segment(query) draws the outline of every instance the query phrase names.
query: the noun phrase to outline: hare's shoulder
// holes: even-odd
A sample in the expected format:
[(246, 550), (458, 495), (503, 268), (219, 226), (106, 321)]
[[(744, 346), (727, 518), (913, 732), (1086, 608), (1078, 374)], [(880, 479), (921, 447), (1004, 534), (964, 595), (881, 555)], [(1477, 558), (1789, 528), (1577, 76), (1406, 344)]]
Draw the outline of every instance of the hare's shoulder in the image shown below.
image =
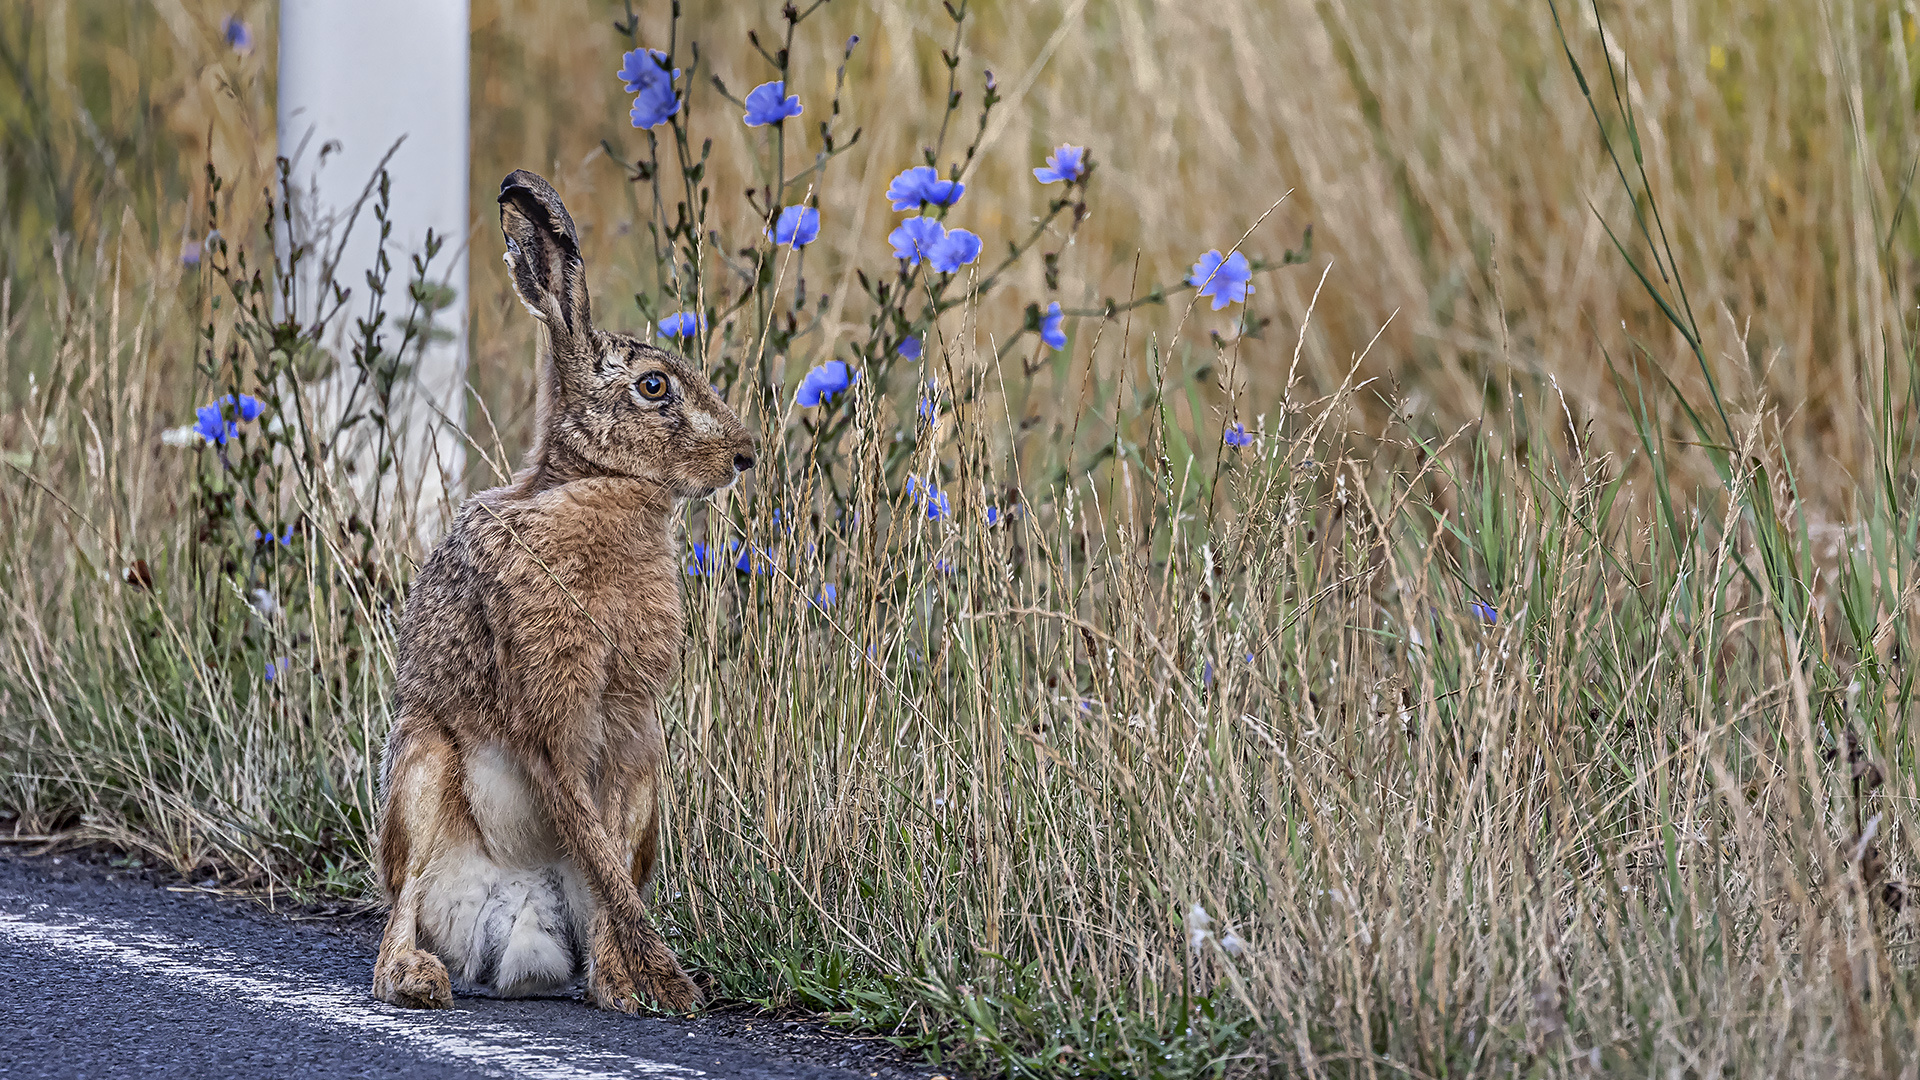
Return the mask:
[(496, 488), (477, 494), (462, 508), (455, 532), (463, 539), (457, 556), (503, 581), (544, 580), (573, 592), (597, 592), (635, 572), (651, 573), (674, 563), (667, 536), (672, 505), (653, 498), (638, 484), (613, 478), (589, 478), (527, 494), (515, 488)]
[(661, 503), (639, 485), (598, 478), (568, 483), (528, 495), (507, 487), (483, 492), (470, 499), (448, 544), (434, 558), (448, 565), (430, 568), (436, 577), (462, 580), (487, 595), (490, 609), (515, 621), (545, 624), (585, 621), (602, 625), (594, 636), (605, 636), (608, 626), (629, 627), (645, 636), (678, 631), (681, 615), (679, 591), (680, 563), (671, 548), (671, 502)]

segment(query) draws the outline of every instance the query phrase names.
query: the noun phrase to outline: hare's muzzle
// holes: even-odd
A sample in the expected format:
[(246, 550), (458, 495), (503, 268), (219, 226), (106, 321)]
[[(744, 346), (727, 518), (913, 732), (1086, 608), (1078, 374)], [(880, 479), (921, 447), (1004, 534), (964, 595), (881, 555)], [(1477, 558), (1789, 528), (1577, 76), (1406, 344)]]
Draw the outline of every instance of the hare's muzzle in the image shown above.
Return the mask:
[(756, 462), (754, 454), (751, 450), (736, 452), (734, 459), (734, 465), (736, 472), (744, 472), (753, 468)]

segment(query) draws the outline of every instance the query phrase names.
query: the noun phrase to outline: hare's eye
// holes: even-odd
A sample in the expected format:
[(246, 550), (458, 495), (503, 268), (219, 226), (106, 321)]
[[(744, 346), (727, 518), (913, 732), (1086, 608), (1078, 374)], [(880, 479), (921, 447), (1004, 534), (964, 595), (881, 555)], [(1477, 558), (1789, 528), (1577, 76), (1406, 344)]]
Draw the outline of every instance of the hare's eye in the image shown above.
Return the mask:
[(666, 376), (659, 372), (650, 372), (640, 377), (635, 384), (636, 391), (642, 398), (652, 401), (660, 400), (666, 396), (670, 385)]

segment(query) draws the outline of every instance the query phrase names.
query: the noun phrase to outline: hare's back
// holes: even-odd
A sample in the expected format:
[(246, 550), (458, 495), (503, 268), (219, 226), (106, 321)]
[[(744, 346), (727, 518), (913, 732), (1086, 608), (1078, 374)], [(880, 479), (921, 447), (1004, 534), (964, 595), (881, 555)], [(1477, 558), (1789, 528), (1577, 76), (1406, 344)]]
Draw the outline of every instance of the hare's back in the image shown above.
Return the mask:
[(479, 543), (467, 527), (469, 515), (463, 511), (454, 531), (440, 544), (416, 578), (404, 607), (399, 645), (397, 684), (402, 715), (429, 713), (451, 721), (448, 711), (488, 710), (495, 707), (500, 685), (496, 635), (489, 621), (490, 598), (499, 587), (497, 570), (487, 565), (485, 543)]

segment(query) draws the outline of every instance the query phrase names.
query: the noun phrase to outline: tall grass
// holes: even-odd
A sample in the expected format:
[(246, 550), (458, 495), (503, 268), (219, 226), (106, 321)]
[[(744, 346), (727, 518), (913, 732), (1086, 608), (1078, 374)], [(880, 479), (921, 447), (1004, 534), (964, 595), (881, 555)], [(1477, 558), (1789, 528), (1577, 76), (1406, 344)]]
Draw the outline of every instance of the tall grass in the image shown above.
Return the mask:
[[(1613, 449), (1633, 444), (1633, 425), (1593, 348), (1621, 327), (1660, 350), (1677, 343), (1631, 276), (1620, 274), (1599, 221), (1623, 222), (1629, 208), (1556, 42), (1548, 6), (1532, 0), (1408, 4), (1361, 0), (1152, 4), (1137, 0), (1044, 4), (980, 0), (967, 33), (963, 88), (975, 103), (981, 68), (994, 70), (1006, 95), (973, 181), (997, 195), (976, 226), (1006, 236), (1047, 206), (1023, 171), (1062, 140), (1094, 147), (1108, 193), (1063, 259), (1070, 307), (1125, 294), (1134, 278), (1167, 281), (1292, 189), (1269, 231), (1276, 246), (1315, 223), (1318, 255), (1334, 268), (1302, 356), (1313, 386), (1337, 386), (1352, 356), (1387, 327), (1360, 374), (1400, 390), (1386, 395), (1448, 430), (1481, 415), (1502, 372), (1558, 381), (1578, 419)], [(1916, 13), (1901, 4), (1803, 0), (1755, 6), (1716, 0), (1674, 0), (1606, 8), (1651, 172), (1664, 186), (1679, 264), (1693, 283), (1708, 361), (1737, 401), (1784, 400), (1783, 433), (1805, 467), (1857, 476), (1872, 456), (1866, 411), (1901, 358), (1884, 333), (1910, 295), (1919, 221), (1904, 208), (1920, 138), (1909, 121), (1915, 92)], [(55, 264), (77, 290), (106, 241), (139, 279), (168, 272), (183, 238), (204, 232), (202, 166), (209, 158), (230, 181), (236, 236), (257, 224), (272, 169), (273, 4), (31, 2), (5, 20), (0, 258), (17, 291), (15, 314), (53, 304)], [(651, 286), (643, 236), (650, 214), (601, 144), (632, 136), (615, 72), (625, 41), (606, 29), (625, 9), (609, 0), (475, 0), (473, 207), (489, 206), (499, 176), (526, 166), (554, 179), (602, 266), (601, 311), (637, 323), (626, 298)], [(889, 177), (937, 134), (950, 27), (939, 5), (833, 0), (795, 43), (796, 93), (825, 101), (846, 36), (858, 33), (849, 115), (865, 130), (842, 183), (821, 192), (828, 228), (815, 272), (843, 326), (861, 326), (846, 268), (884, 248), (877, 209)], [(528, 437), (531, 333), (504, 282), (474, 276), (474, 383), (515, 452)], [(743, 34), (774, 16), (774, 5), (687, 5), (685, 33), (711, 45), (736, 94), (758, 80)], [(710, 186), (721, 215), (737, 214), (755, 155), (744, 130), (718, 132)], [(1312, 275), (1274, 282), (1257, 304), (1286, 342), (1312, 300)], [(1080, 394), (1080, 372), (1042, 372), (1029, 399), (1039, 413)], [(230, 8), (252, 20), (259, 46), (244, 57), (225, 48), (218, 25)], [(1243, 366), (1240, 387), (1271, 402), (1286, 372), (1267, 358)], [(1123, 351), (1111, 332), (1087, 361), (1112, 379)], [(640, 5), (643, 37), (662, 35), (666, 5)], [(475, 216), (476, 256), (496, 249), (490, 218)], [(1818, 507), (1823, 525), (1853, 516), (1838, 493)], [(1582, 40), (1593, 42), (1590, 12), (1568, 11)], [(1362, 395), (1370, 424), (1382, 422), (1390, 404)], [(1018, 323), (1002, 308), (982, 321), (989, 333)], [(717, 106), (715, 91), (698, 81), (695, 106)], [(1041, 288), (1039, 266), (1023, 269), (1022, 289)], [(1674, 467), (1707, 471), (1684, 454)]]
[[(1289, 185), (1298, 190), (1251, 244), (1272, 253), (1310, 219), (1317, 260), (1257, 279), (1258, 338), (1175, 304), (1081, 323), (1062, 357), (1000, 347), (1044, 276), (946, 315), (930, 345), (944, 389), (931, 425), (866, 381), (827, 460), (791, 416), (743, 395), (770, 442), (755, 480), (689, 512), (691, 537), (748, 560), (688, 576), (689, 645), (668, 714), (676, 766), (658, 900), (680, 950), (728, 996), (816, 1009), (983, 1070), (1022, 1075), (1915, 1075), (1914, 827), (1912, 350), (1901, 314), (1914, 238), (1901, 185), (1915, 154), (1895, 109), (1911, 97), (1906, 17), (1835, 3), (1740, 19), (1708, 3), (1607, 12), (1610, 55), (1587, 14), (1567, 8), (1568, 56), (1544, 7), (1315, 5), (1086, 6), (1055, 41), (1060, 12), (987, 6), (971, 49), (1005, 47), (1002, 112), (968, 198), (1015, 223), (1046, 209), (1018, 173), (1058, 137), (1093, 144), (1102, 172), (1061, 279), (1091, 300), (1177, 277), (1199, 249), (1228, 246)], [(0, 626), (0, 802), (15, 832), (101, 836), (231, 878), (303, 889), (364, 890), (372, 765), (387, 724), (393, 605), (420, 554), (402, 530), (360, 521), (350, 487), (321, 468), (240, 486), (228, 477), (297, 458), (297, 437), (249, 429), (228, 463), (156, 441), (220, 382), (189, 375), (278, 364), (230, 282), (173, 266), (176, 221), (111, 188), (100, 163), (50, 131), (46, 161), (71, 165), (75, 198), (20, 178), (0, 317), (6, 618)], [(477, 146), (551, 173), (583, 226), (602, 313), (655, 286), (637, 236), (627, 257), (613, 234), (647, 220), (597, 141), (618, 136), (617, 47), (580, 18), (478, 13), (476, 90), (503, 118)], [(926, 133), (911, 114), (870, 123), (840, 185), (823, 185), (819, 262), (845, 315), (757, 375), (777, 387), (866, 326), (857, 288), (835, 276), (884, 230), (871, 206)], [(520, 448), (530, 336), (483, 293), (478, 303), (476, 469), (504, 470)], [(801, 40), (800, 71), (829, 72), (852, 27), (877, 68), (913, 81), (929, 23), (894, 7), (827, 9)], [(933, 520), (895, 482), (940, 461), (953, 512)], [(303, 521), (290, 548), (252, 540), (249, 513)], [(237, 261), (251, 203), (216, 198)], [(150, 137), (151, 159), (157, 191), (189, 192)], [(54, 79), (53, 48), (15, 41), (36, 78)], [(1113, 105), (1114, 69), (1145, 88), (1143, 108)], [(726, 40), (735, 14), (703, 14), (702, 40)], [(1235, 417), (1256, 434), (1246, 448), (1220, 441)], [(277, 611), (248, 603), (253, 582), (273, 586)]]

